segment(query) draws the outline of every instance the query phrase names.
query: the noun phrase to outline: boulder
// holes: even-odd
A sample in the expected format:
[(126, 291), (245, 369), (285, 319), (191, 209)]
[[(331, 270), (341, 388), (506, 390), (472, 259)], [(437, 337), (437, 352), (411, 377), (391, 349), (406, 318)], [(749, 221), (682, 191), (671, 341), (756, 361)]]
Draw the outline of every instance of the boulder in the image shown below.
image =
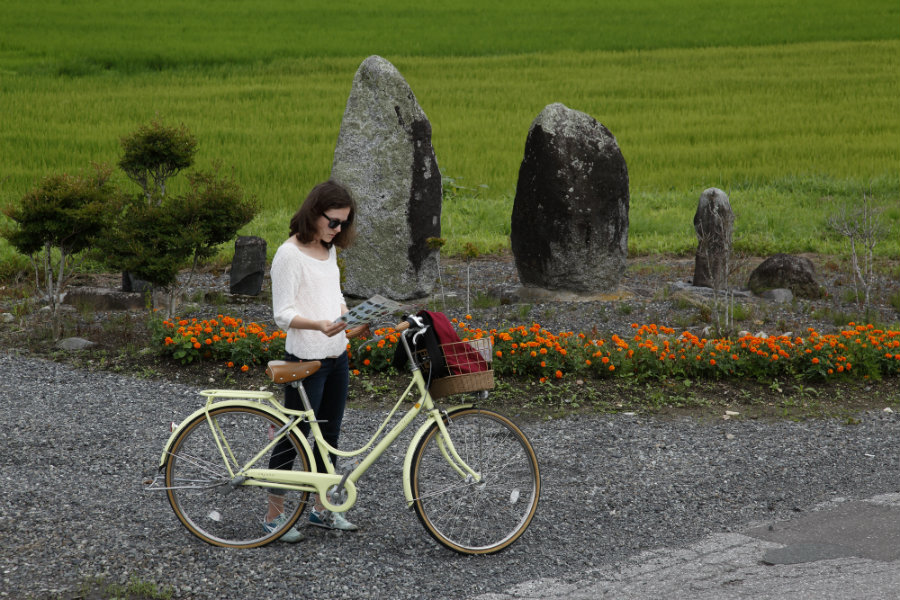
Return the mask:
[(73, 306), (84, 306), (96, 311), (123, 310), (137, 310), (146, 309), (147, 301), (143, 293), (135, 292), (127, 292), (106, 288), (84, 286), (86, 287), (70, 287), (63, 298), (63, 304)]
[(776, 254), (763, 261), (751, 274), (748, 281), (748, 286), (754, 293), (759, 295), (768, 290), (782, 288), (788, 289), (797, 297), (813, 299), (822, 298), (825, 294), (825, 290), (817, 277), (813, 263), (807, 258), (793, 255), (781, 254)]
[(89, 349), (97, 345), (96, 343), (79, 337), (72, 337), (59, 340), (56, 345), (59, 349), (72, 352)]
[(261, 291), (266, 269), (266, 259), (267, 245), (265, 240), (256, 236), (239, 236), (235, 242), (235, 249), (230, 271), (230, 293), (251, 296), (257, 296)]
[(701, 194), (693, 221), (698, 241), (693, 282), (694, 285), (721, 290), (727, 288), (728, 268), (732, 247), (733, 225), (735, 218), (728, 197), (721, 189), (709, 188)]
[(612, 132), (588, 115), (557, 103), (546, 107), (533, 122), (528, 133), (523, 160), (520, 167), (511, 220), (511, 246), (520, 280), (524, 286), (589, 294), (613, 290), (618, 286), (626, 266), (629, 207), (629, 182), (626, 164)]
[(377, 294), (400, 300), (427, 296), (433, 289), (437, 278), (439, 249), (429, 247), (428, 239), (441, 237), (440, 223), (442, 192), (441, 178), (431, 141), (431, 125), (406, 81), (393, 65), (381, 57), (371, 56), (362, 63), (354, 78), (335, 150), (331, 177), (347, 187), (357, 202), (358, 212), (355, 224), (359, 235), (354, 245), (340, 252), (344, 275), (343, 290), (348, 296), (365, 297)]
[(771, 289), (768, 289), (760, 293), (759, 296), (764, 299), (777, 303), (784, 304), (790, 303), (793, 299), (794, 296), (790, 289), (782, 288), (775, 288)]

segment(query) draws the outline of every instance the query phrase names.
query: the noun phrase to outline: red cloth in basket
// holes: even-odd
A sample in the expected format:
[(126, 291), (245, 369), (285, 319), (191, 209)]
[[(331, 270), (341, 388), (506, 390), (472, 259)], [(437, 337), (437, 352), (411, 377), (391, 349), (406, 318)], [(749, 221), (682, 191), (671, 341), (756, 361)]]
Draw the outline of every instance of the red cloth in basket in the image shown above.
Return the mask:
[(444, 314), (439, 312), (421, 311), (426, 313), (431, 320), (433, 328), (441, 348), (450, 375), (459, 375), (490, 370), (489, 365), (476, 348), (469, 343), (461, 341), (454, 326)]

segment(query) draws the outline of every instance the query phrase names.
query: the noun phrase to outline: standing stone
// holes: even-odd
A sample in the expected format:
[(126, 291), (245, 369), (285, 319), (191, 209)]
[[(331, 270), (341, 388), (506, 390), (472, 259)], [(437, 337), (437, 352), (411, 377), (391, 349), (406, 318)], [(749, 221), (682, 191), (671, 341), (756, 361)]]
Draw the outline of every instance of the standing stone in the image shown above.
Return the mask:
[(721, 290), (727, 286), (728, 268), (732, 247), (734, 216), (728, 197), (722, 190), (715, 188), (708, 188), (701, 194), (693, 222), (698, 240), (698, 247), (696, 252), (693, 285)]
[(354, 245), (340, 252), (344, 275), (343, 290), (348, 296), (365, 297), (377, 294), (400, 300), (422, 297), (432, 292), (438, 272), (438, 250), (429, 248), (427, 239), (439, 236), (442, 193), (441, 178), (431, 141), (431, 125), (406, 81), (393, 65), (381, 57), (371, 56), (362, 63), (354, 78), (335, 150), (331, 177), (348, 188), (359, 206), (355, 224), (359, 235)]
[(121, 291), (127, 293), (139, 293), (143, 294), (152, 291), (152, 284), (144, 280), (139, 278), (133, 274), (128, 272), (122, 272), (122, 284)]
[(235, 242), (235, 248), (230, 273), (230, 293), (251, 296), (255, 296), (260, 293), (266, 269), (266, 257), (267, 245), (265, 240), (256, 236), (239, 236)]
[(523, 161), (520, 168), (511, 221), (511, 246), (520, 280), (527, 287), (572, 291), (580, 294), (610, 290), (617, 286), (626, 267), (629, 199), (629, 182), (626, 164), (615, 139), (608, 129), (588, 115), (556, 103), (546, 107), (533, 122), (528, 133)]

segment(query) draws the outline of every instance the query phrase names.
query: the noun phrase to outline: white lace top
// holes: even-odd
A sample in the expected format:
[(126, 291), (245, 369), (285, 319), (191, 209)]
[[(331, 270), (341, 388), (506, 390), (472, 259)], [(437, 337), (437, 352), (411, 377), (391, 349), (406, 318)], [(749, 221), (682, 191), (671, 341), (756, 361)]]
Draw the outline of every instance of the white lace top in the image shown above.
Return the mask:
[(337, 264), (335, 247), (330, 247), (327, 260), (320, 260), (307, 255), (291, 242), (287, 241), (278, 248), (272, 262), (270, 273), (272, 284), (273, 315), (276, 324), (286, 332), (286, 351), (298, 357), (305, 359), (319, 359), (340, 355), (346, 350), (347, 338), (343, 331), (330, 338), (319, 331), (289, 328), (294, 316), (315, 320), (335, 320), (341, 313), (341, 306), (345, 303), (340, 287), (340, 272)]

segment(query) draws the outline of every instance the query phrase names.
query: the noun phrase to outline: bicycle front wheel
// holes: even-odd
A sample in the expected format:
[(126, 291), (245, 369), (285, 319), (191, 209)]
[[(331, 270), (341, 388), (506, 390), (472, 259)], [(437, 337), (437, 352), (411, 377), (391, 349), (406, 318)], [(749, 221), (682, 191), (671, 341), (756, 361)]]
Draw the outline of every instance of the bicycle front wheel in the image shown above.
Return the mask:
[[(179, 520), (195, 535), (213, 545), (238, 548), (252, 548), (274, 541), (294, 525), (304, 508), (309, 493), (290, 490), (276, 490), (233, 482), (225, 461), (233, 473), (244, 466), (270, 442), (272, 434), (284, 424), (269, 412), (249, 407), (231, 406), (214, 408), (206, 415), (201, 415), (185, 426), (173, 442), (164, 470), (168, 499)], [(309, 471), (309, 461), (297, 437), (292, 432), (252, 466), (259, 468), (284, 468)], [(271, 502), (280, 508), (288, 518), (279, 520), (280, 526), (269, 531), (264, 525)]]
[(444, 440), (437, 425), (433, 424), (420, 441), (414, 453), (410, 475), (416, 514), (428, 533), (438, 542), (451, 549), (464, 554), (489, 554), (503, 550), (521, 536), (531, 522), (536, 510), (540, 493), (540, 475), (536, 456), (526, 436), (511, 420), (497, 413), (471, 408), (451, 413), (445, 421), (450, 438), (460, 457), (481, 476), (479, 481), (461, 474), (451, 464), (445, 450)]

